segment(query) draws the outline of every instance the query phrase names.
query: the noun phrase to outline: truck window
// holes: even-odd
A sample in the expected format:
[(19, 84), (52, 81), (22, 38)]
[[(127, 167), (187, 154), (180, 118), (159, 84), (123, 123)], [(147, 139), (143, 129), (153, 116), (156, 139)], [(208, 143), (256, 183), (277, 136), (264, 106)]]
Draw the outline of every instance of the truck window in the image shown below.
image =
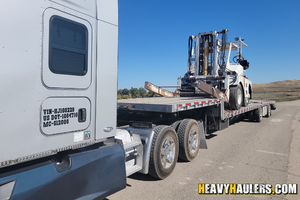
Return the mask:
[(57, 16), (52, 16), (50, 19), (49, 47), (49, 67), (52, 72), (56, 74), (63, 74), (72, 75), (83, 76), (87, 73), (88, 43), (88, 32), (86, 26), (82, 24), (73, 21)]

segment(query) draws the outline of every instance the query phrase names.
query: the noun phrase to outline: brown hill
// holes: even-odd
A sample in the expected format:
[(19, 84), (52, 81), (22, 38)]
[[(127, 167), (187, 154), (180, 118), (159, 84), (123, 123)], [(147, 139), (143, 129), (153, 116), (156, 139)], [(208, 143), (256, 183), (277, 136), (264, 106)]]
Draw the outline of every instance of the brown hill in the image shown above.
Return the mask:
[(284, 81), (280, 81), (262, 84), (253, 84), (253, 99), (258, 100), (274, 100), (278, 102), (281, 101), (289, 101), (293, 100), (300, 99), (300, 80), (286, 80)]

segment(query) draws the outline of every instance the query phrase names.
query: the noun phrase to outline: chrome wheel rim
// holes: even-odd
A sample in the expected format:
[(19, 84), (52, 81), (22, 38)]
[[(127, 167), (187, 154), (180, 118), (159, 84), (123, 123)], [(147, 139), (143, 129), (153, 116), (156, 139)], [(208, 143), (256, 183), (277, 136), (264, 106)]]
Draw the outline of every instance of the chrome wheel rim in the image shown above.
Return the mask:
[(172, 137), (167, 137), (162, 144), (161, 151), (161, 164), (162, 164), (164, 168), (169, 168), (172, 164), (174, 162), (175, 156), (175, 143)]
[(197, 150), (198, 146), (198, 135), (196, 130), (194, 129), (193, 128), (190, 132), (189, 137), (189, 142), (188, 140), (189, 144), (189, 148), (192, 153), (193, 153)]

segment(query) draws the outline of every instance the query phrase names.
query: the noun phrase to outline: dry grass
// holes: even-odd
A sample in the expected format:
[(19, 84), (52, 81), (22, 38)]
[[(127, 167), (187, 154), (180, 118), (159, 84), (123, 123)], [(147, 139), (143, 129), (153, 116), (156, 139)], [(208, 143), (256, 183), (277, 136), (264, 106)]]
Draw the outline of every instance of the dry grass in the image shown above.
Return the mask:
[(288, 80), (284, 81), (280, 81), (262, 84), (253, 84), (253, 99), (260, 100), (274, 100), (278, 102), (283, 101), (288, 101), (300, 99), (300, 80)]

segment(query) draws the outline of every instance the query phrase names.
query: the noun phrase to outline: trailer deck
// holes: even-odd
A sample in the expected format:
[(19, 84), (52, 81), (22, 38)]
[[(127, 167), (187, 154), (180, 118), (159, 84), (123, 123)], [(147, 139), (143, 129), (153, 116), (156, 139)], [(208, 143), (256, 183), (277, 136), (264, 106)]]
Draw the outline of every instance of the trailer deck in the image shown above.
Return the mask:
[(192, 109), (209, 106), (219, 104), (222, 102), (222, 99), (205, 98), (193, 97), (178, 97), (174, 98), (158, 97), (155, 97), (151, 98), (144, 98), (128, 99), (124, 99), (118, 100), (118, 109), (138, 110), (142, 111), (163, 112), (170, 113)]
[(250, 102), (248, 106), (246, 107), (241, 107), (241, 109), (237, 110), (231, 110), (225, 109), (224, 114), (224, 119), (230, 118), (247, 112), (253, 110), (254, 110), (262, 106), (271, 105), (275, 105), (275, 101), (264, 101), (254, 100), (250, 100)]
[(271, 101), (251, 100), (250, 101), (249, 105), (238, 110), (234, 110), (224, 109), (224, 103), (223, 99), (208, 98), (200, 97), (178, 97), (174, 98), (158, 97), (154, 97), (152, 98), (146, 98), (124, 99), (118, 100), (118, 109), (137, 111), (161, 112), (166, 113), (172, 113), (204, 107), (216, 105), (221, 105), (221, 111), (222, 115), (221, 116), (222, 120), (224, 120), (236, 116), (269, 104), (275, 104), (275, 101)]

